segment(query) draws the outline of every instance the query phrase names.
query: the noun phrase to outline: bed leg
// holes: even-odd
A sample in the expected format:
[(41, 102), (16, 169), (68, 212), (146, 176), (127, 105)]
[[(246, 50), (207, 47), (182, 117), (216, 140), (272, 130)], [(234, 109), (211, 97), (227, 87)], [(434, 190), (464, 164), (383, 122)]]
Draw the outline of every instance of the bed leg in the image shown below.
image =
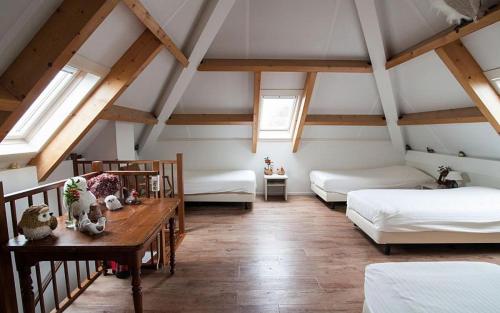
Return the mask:
[(384, 244), (383, 247), (383, 253), (386, 255), (390, 255), (391, 253), (391, 246), (388, 244)]
[(252, 209), (253, 205), (253, 203), (251, 202), (245, 202), (245, 209), (248, 210)]
[(330, 208), (331, 210), (335, 210), (335, 202), (330, 202)]

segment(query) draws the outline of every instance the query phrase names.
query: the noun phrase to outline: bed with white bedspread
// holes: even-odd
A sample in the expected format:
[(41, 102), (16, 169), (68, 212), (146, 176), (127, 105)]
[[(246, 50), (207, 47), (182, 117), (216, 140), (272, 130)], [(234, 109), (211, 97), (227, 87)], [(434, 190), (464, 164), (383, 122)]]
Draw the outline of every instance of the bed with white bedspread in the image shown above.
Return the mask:
[(347, 198), (347, 217), (378, 244), (437, 243), (500, 243), (500, 189), (485, 187), (461, 187), (463, 188), (430, 190), (376, 189), (362, 190), (350, 192)]
[(495, 264), (480, 262), (403, 262), (399, 263), (384, 263), (367, 265), (365, 272), (365, 299), (363, 313), (400, 313), (404, 312), (423, 313), (496, 313), (500, 311), (500, 266)]
[(248, 170), (198, 170), (194, 171), (184, 171), (184, 185), (185, 201), (192, 202), (241, 202), (250, 203), (255, 201), (256, 193), (256, 176), (254, 171)]
[(314, 170), (310, 172), (311, 189), (324, 200), (328, 202), (343, 202), (347, 200), (347, 192), (364, 189), (384, 189), (407, 188), (415, 188), (423, 184), (433, 182), (434, 178), (415, 168), (403, 165), (392, 166), (376, 168), (345, 170)]

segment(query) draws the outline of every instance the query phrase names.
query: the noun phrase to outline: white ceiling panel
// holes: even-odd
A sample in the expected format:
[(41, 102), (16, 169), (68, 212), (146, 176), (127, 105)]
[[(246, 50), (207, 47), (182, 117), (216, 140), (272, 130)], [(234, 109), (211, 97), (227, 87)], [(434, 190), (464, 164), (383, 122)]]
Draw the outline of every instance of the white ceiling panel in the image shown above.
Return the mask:
[(247, 139), (252, 138), (252, 126), (242, 125), (207, 126), (202, 125), (192, 126), (167, 125), (160, 136), (160, 140), (172, 140), (195, 139)]
[(386, 127), (348, 126), (305, 126), (302, 138), (305, 139), (314, 139), (337, 140), (390, 140), (389, 135)]

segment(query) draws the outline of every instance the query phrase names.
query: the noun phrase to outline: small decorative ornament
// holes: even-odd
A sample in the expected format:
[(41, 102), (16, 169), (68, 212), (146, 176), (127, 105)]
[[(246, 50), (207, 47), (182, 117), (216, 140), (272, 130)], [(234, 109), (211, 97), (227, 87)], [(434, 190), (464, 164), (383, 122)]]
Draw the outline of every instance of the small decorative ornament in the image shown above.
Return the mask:
[(35, 240), (42, 239), (52, 234), (52, 231), (57, 228), (57, 218), (53, 216), (53, 213), (49, 212), (48, 206), (44, 204), (41, 205), (31, 206), (26, 210), (24, 211), (20, 222), (18, 225), (18, 229), (19, 233), (23, 234), (28, 240)]
[(430, 153), (435, 153), (435, 150), (429, 147), (426, 147), (427, 152)]
[(272, 175), (273, 173), (273, 167), (272, 165), (273, 163), (269, 157), (267, 157), (263, 160), (265, 160), (266, 168), (264, 168), (264, 174), (267, 175)]
[(96, 223), (92, 223), (88, 216), (86, 212), (83, 212), (79, 219), (78, 226), (78, 230), (82, 232), (87, 233), (91, 235), (94, 235), (102, 233), (105, 229), (106, 219), (104, 216), (100, 217)]
[(285, 170), (283, 166), (281, 166), (277, 171), (276, 173), (279, 175), (285, 175)]
[(122, 208), (123, 207), (119, 200), (116, 196), (112, 195), (110, 195), (106, 197), (104, 201), (107, 208), (111, 211), (117, 210)]
[(154, 175), (156, 176), (151, 176), (150, 180), (151, 192), (159, 192), (160, 190), (160, 176), (158, 175)]
[(64, 200), (64, 204), (66, 209), (68, 213), (68, 217), (66, 221), (66, 228), (76, 228), (76, 223), (75, 218), (78, 218), (84, 211), (88, 213), (91, 205), (96, 203), (96, 197), (88, 190), (87, 186), (87, 182), (85, 178), (81, 177), (74, 177), (69, 179), (65, 182), (63, 190)]
[(129, 194), (128, 190), (124, 189), (124, 194), (126, 198), (125, 203), (134, 205), (135, 204), (140, 204), (141, 202), (139, 199), (139, 192), (138, 192), (134, 189), (131, 190)]
[(459, 151), (458, 156), (459, 157), (467, 157), (466, 153), (462, 151)]
[(90, 212), (89, 210), (88, 216), (91, 221), (91, 222), (96, 223), (98, 222), (99, 218), (103, 216), (101, 210), (98, 205), (93, 204), (93, 205), (90, 206)]
[(412, 150), (412, 147), (410, 145), (406, 144), (405, 146), (405, 150), (408, 151)]

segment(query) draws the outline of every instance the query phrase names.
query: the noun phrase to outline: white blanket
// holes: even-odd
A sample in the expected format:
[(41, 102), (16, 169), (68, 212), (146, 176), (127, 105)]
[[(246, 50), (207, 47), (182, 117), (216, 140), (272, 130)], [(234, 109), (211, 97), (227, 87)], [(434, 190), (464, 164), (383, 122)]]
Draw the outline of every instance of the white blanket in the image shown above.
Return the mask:
[(500, 313), (500, 266), (491, 263), (475, 262), (405, 262), (403, 263), (392, 263), (372, 264), (366, 267), (365, 276), (365, 298), (364, 313), (477, 313)]
[(414, 188), (420, 185), (434, 181), (432, 177), (419, 170), (409, 166), (389, 166), (391, 167), (349, 170), (313, 170), (310, 174), (310, 179), (312, 183), (328, 192), (334, 192), (346, 194), (351, 191), (365, 189), (372, 189), (377, 188), (381, 189), (392, 188)]
[(199, 170), (195, 171), (184, 171), (184, 188), (185, 194), (199, 194), (222, 193), (256, 193), (256, 176), (254, 172), (250, 170), (220, 170), (202, 171)]
[(354, 191), (347, 194), (347, 207), (355, 211), (368, 220), (380, 231), (390, 232), (407, 231), (444, 231), (490, 233), (500, 232), (500, 190), (486, 187), (464, 187), (453, 189), (421, 190), (389, 190), (375, 189)]

